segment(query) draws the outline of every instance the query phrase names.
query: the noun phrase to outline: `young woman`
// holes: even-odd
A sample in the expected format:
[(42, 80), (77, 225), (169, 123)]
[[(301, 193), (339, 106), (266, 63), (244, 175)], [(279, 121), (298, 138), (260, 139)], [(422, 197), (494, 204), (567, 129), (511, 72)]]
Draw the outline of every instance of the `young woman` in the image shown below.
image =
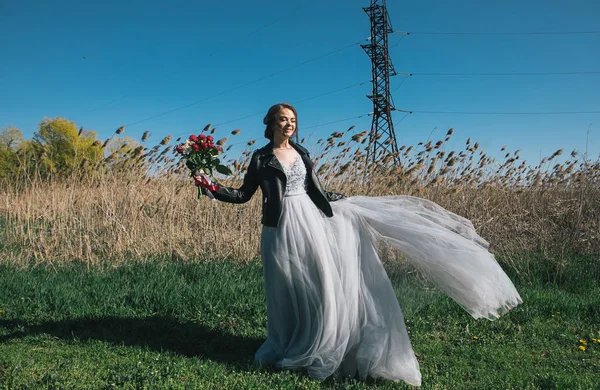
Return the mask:
[(282, 103), (271, 107), (264, 119), (268, 144), (254, 152), (242, 185), (239, 189), (220, 186), (212, 194), (220, 201), (239, 203), (248, 202), (259, 186), (262, 191), (262, 233), (260, 251), (263, 265), (267, 304), (267, 339), (255, 354), (255, 361), (260, 364), (292, 369), (304, 369), (312, 376), (321, 380), (333, 375), (365, 378), (369, 376), (404, 381), (412, 385), (420, 385), (421, 377), (417, 360), (410, 344), (402, 313), (390, 281), (381, 263), (374, 245), (377, 240), (384, 240), (405, 254), (408, 260), (474, 317), (494, 319), (522, 302), (510, 280), (487, 249), (487, 243), (477, 235), (471, 223), (427, 200), (405, 196), (375, 197), (349, 197), (324, 191), (314, 170), (308, 151), (290, 139), (298, 133), (296, 111), (290, 104)]

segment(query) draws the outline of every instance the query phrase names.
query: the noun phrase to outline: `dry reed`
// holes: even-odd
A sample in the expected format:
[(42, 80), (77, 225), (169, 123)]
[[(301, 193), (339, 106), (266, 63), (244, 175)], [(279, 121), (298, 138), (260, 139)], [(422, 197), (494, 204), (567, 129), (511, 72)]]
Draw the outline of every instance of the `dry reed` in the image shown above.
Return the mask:
[[(90, 167), (82, 163), (79, 170), (66, 177), (41, 178), (35, 175), (3, 184), (0, 194), (0, 253), (4, 261), (24, 265), (33, 259), (37, 263), (51, 264), (75, 261), (114, 264), (127, 260), (140, 260), (157, 255), (183, 259), (199, 257), (210, 258), (229, 258), (245, 261), (258, 256), (260, 231), (260, 196), (255, 196), (248, 204), (237, 205), (195, 199), (195, 190), (184, 167), (175, 160), (168, 135), (151, 149), (139, 146), (124, 156), (114, 151), (100, 166)], [(380, 155), (378, 165), (366, 166), (368, 131), (358, 132), (352, 127), (344, 132), (333, 132), (325, 143), (321, 138), (311, 149), (322, 180), (328, 189), (349, 195), (411, 195), (429, 199), (454, 212), (471, 220), (481, 235), (492, 243), (492, 250), (516, 259), (520, 253), (542, 252), (561, 262), (571, 253), (600, 253), (600, 163), (587, 160), (574, 151), (561, 163), (555, 162), (563, 151), (559, 150), (534, 167), (519, 159), (519, 150), (511, 153), (502, 147), (502, 159), (496, 160), (469, 139), (463, 151), (444, 151), (444, 145), (454, 133), (451, 128), (443, 140), (402, 147), (394, 155)], [(226, 160), (234, 169), (234, 176), (222, 183), (234, 186), (239, 185), (252, 153), (247, 148), (238, 159)], [(246, 147), (253, 145), (255, 140), (245, 141)], [(223, 145), (228, 141), (224, 138), (218, 141)]]

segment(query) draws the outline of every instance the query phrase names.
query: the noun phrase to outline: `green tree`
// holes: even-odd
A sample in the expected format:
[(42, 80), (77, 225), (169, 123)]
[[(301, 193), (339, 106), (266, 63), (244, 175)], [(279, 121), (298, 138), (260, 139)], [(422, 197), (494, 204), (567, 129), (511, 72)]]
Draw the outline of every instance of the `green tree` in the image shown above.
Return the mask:
[(22, 133), (19, 129), (12, 125), (10, 126), (4, 127), (0, 133), (0, 148), (7, 149), (17, 150), (19, 146), (24, 140)]
[(38, 164), (41, 171), (54, 174), (68, 174), (74, 171), (78, 167), (88, 164), (92, 165), (103, 159), (103, 151), (101, 143), (97, 139), (97, 133), (92, 131), (87, 131), (82, 128), (78, 130), (75, 122), (62, 118), (57, 117), (55, 118), (46, 118), (39, 123), (38, 130), (34, 135), (33, 140), (39, 146), (31, 145), (27, 146), (32, 149), (41, 148)]
[(23, 146), (24, 141), (22, 133), (20, 130), (13, 126), (4, 127), (0, 133), (0, 179), (5, 180), (10, 180), (15, 178), (18, 174), (20, 163), (18, 154), (19, 148)]

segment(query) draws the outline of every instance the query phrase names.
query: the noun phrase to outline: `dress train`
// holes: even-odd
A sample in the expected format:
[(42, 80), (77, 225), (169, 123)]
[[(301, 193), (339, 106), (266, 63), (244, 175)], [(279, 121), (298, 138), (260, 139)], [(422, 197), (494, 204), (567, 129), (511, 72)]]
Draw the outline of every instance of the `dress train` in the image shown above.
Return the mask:
[(283, 212), (278, 227), (263, 227), (261, 249), (267, 301), (267, 339), (255, 354), (255, 362), (286, 368), (304, 369), (313, 377), (322, 380), (332, 375), (364, 378), (368, 376), (399, 380), (418, 386), (421, 382), (419, 366), (411, 346), (401, 309), (394, 291), (377, 253), (375, 242), (382, 240), (402, 252), (408, 261), (475, 318), (495, 319), (521, 302), (521, 298), (510, 280), (487, 249), (488, 245), (475, 231), (471, 222), (427, 200), (408, 196), (371, 197), (357, 196), (331, 203), (335, 217), (325, 218), (305, 193), (284, 197)]

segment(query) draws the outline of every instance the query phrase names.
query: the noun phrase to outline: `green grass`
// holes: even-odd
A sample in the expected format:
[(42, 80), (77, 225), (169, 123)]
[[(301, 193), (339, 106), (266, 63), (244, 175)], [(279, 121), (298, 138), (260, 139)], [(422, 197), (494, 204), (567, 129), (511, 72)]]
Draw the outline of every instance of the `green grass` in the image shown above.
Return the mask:
[[(0, 264), (0, 389), (37, 388), (92, 389), (115, 388), (223, 388), (292, 389), (345, 388), (352, 389), (391, 388), (411, 388), (407, 385), (383, 380), (318, 382), (300, 373), (272, 371), (252, 365), (253, 354), (265, 338), (266, 313), (261, 264), (256, 261), (247, 265), (226, 261), (181, 263), (153, 260), (148, 262), (103, 269), (74, 264), (48, 269), (32, 266), (24, 268)], [(573, 259), (568, 272), (543, 271), (529, 278), (513, 275), (525, 303), (497, 321), (474, 320), (447, 298), (400, 269), (387, 266), (406, 316), (414, 350), (420, 360), (424, 389), (600, 389), (600, 343), (592, 343), (591, 338), (600, 339), (600, 283), (588, 266), (598, 259), (582, 257)], [(580, 339), (588, 341), (587, 350), (579, 351)]]

